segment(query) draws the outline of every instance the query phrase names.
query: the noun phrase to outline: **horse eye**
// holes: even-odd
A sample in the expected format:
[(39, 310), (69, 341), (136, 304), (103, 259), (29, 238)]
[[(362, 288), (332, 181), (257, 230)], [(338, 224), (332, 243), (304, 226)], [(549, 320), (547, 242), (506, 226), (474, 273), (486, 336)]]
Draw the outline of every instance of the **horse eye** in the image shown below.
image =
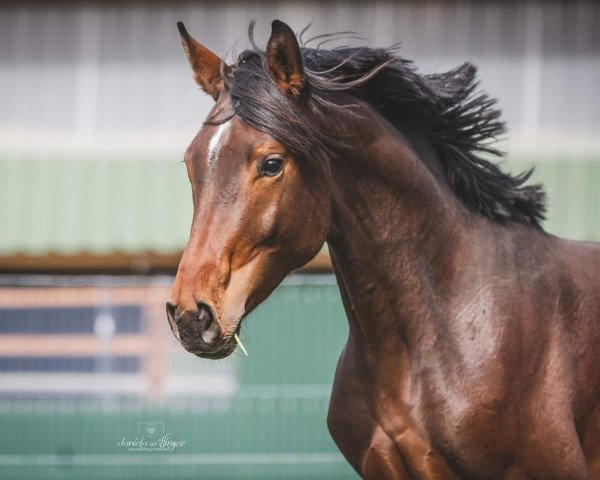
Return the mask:
[(280, 173), (283, 167), (283, 159), (275, 157), (273, 158), (267, 158), (263, 163), (261, 167), (260, 174), (266, 176), (275, 176)]

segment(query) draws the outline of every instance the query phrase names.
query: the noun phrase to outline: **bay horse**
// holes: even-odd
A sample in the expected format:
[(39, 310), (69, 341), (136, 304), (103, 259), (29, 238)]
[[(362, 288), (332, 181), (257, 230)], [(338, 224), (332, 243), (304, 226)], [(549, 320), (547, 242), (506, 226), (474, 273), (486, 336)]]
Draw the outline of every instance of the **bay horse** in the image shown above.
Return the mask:
[(526, 184), (530, 172), (515, 176), (504, 173), (490, 160), (496, 151), (492, 143), (504, 127), (493, 99), (477, 90), (475, 68), (468, 63), (442, 74), (422, 75), (393, 49), (357, 47), (314, 48), (296, 37), (290, 27), (276, 19), (265, 51), (256, 46), (250, 30), (251, 46), (230, 66), (190, 36), (179, 22), (182, 44), (198, 84), (217, 102), (184, 156), (195, 204), (191, 233), (180, 263), (167, 309), (169, 324), (183, 347), (200, 357), (218, 359), (233, 353), (243, 319), (292, 271), (311, 259), (327, 242), (349, 324), (349, 337), (338, 362), (328, 417), (330, 433), (351, 466), (365, 479), (600, 479), (600, 244), (562, 240), (543, 231), (544, 197), (542, 186)]

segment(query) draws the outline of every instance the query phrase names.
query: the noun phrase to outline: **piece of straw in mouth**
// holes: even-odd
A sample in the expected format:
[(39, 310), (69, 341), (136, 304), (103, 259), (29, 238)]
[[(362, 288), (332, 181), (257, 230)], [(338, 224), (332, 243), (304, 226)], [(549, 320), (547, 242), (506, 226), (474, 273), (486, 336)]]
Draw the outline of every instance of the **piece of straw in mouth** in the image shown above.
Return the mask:
[(234, 337), (237, 343), (240, 347), (246, 356), (248, 356), (248, 353), (245, 347), (242, 342), (237, 333), (236, 334), (235, 332)]

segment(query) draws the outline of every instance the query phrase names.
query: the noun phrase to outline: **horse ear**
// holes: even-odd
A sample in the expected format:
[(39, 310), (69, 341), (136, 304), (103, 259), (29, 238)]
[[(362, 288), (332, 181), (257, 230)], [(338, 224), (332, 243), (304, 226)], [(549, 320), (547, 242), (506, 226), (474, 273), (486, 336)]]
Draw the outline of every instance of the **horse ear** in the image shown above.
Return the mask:
[[(182, 46), (193, 70), (195, 80), (205, 92), (212, 96), (215, 102), (225, 87), (221, 72), (221, 66), (222, 62), (220, 58), (197, 41), (188, 33), (183, 23), (179, 21), (177, 24), (181, 39)], [(229, 72), (231, 68), (224, 64), (223, 67), (224, 72)]]
[(306, 79), (299, 45), (295, 35), (288, 25), (278, 20), (272, 21), (272, 31), (271, 36), (268, 42), (266, 53), (268, 66), (271, 77), (282, 91), (293, 96), (298, 96), (301, 92), (306, 82)]

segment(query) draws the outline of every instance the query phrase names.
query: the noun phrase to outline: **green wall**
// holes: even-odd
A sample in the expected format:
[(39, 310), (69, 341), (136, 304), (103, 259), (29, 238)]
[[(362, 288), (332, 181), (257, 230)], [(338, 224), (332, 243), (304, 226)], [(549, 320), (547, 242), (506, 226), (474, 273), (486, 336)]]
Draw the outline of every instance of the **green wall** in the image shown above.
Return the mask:
[[(89, 158), (83, 159), (61, 158), (24, 158), (0, 154), (0, 256), (19, 252), (34, 255), (51, 251), (66, 254), (83, 251), (102, 254), (116, 251), (130, 253), (149, 251), (161, 253), (178, 251), (186, 245), (191, 222), (192, 202), (185, 166), (175, 159), (155, 158)], [(505, 168), (515, 172), (536, 166), (533, 180), (545, 183), (549, 197), (549, 219), (546, 225), (549, 232), (575, 239), (600, 240), (600, 160), (593, 158), (574, 159), (514, 160), (505, 162)]]

